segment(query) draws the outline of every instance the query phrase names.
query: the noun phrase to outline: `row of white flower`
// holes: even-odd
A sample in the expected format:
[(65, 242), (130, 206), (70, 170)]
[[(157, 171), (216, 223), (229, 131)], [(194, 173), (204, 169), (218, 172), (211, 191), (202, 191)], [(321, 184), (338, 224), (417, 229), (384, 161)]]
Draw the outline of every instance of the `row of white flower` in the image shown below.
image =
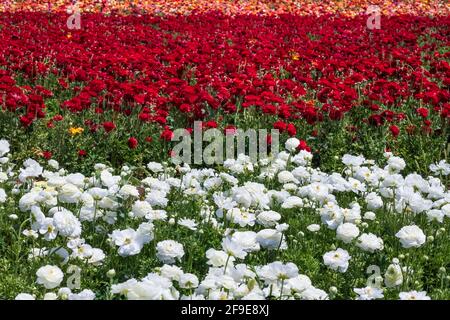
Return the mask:
[[(223, 235), (222, 247), (205, 250), (209, 270), (203, 280), (175, 265), (186, 255), (187, 245), (168, 239), (155, 243), (156, 256), (163, 265), (141, 279), (132, 278), (122, 283), (112, 285), (110, 294), (123, 295), (131, 299), (264, 299), (272, 297), (310, 299), (327, 299), (330, 294), (313, 286), (309, 277), (301, 273), (295, 263), (277, 261), (259, 266), (244, 264), (247, 255), (265, 250), (287, 250), (288, 244), (285, 234), (289, 227), (283, 220), (282, 210), (310, 210), (317, 213), (324, 228), (335, 230), (337, 239), (346, 244), (353, 244), (365, 253), (372, 253), (383, 250), (386, 244), (381, 236), (362, 231), (377, 218), (376, 210), (384, 210), (393, 214), (424, 214), (428, 220), (440, 223), (450, 216), (450, 193), (438, 177), (424, 178), (418, 174), (400, 175), (406, 164), (403, 159), (386, 152), (387, 165), (383, 168), (361, 156), (346, 155), (341, 159), (346, 167), (345, 173), (325, 173), (311, 166), (312, 155), (305, 151), (297, 152), (298, 140), (293, 137), (286, 142), (286, 151), (279, 153), (275, 159), (265, 159), (253, 164), (245, 155), (225, 162), (223, 173), (210, 168), (194, 169), (186, 165), (176, 167), (154, 162), (147, 164), (148, 176), (137, 183), (131, 183), (135, 168), (123, 166), (117, 176), (113, 169), (103, 164), (97, 164), (92, 175), (87, 177), (80, 173), (70, 174), (52, 159), (43, 168), (36, 160), (28, 159), (20, 169), (9, 161), (10, 146), (6, 140), (0, 140), (0, 204), (9, 205), (9, 201), (18, 207), (20, 213), (10, 215), (11, 220), (32, 218), (22, 235), (33, 239), (46, 241), (50, 247), (55, 239), (65, 239), (66, 246), (56, 248), (36, 247), (30, 251), (29, 259), (55, 254), (61, 257), (61, 266), (73, 259), (81, 259), (94, 266), (102, 265), (106, 257), (105, 248), (92, 247), (85, 239), (90, 232), (109, 235), (107, 245), (117, 247), (117, 255), (124, 258), (138, 254), (153, 241), (156, 221), (179, 225), (195, 232), (201, 232), (205, 225), (212, 227)], [(63, 271), (57, 265), (46, 265), (36, 271), (37, 283), (49, 290), (42, 299), (95, 299), (95, 293), (87, 288), (75, 294), (71, 289), (61, 286), (64, 276)], [(183, 217), (180, 213), (167, 211), (170, 195), (174, 191), (182, 192), (185, 198), (195, 197), (202, 200), (203, 207), (196, 217)], [(402, 225), (395, 235), (403, 248), (418, 248), (426, 243), (427, 237), (418, 225)], [(323, 253), (322, 262), (336, 272), (345, 273), (353, 260), (346, 249), (337, 248)], [(404, 270), (395, 258), (382, 279), (386, 288), (398, 287), (403, 282)], [(383, 298), (383, 287), (353, 288), (358, 299), (372, 299)], [(441, 177), (450, 175), (450, 165), (442, 161), (430, 166), (430, 170)], [(430, 299), (424, 291), (400, 292), (400, 299)], [(348, 208), (339, 206), (338, 194), (353, 194), (355, 199)], [(138, 222), (138, 227), (119, 228), (115, 227), (120, 219)], [(319, 224), (310, 224), (306, 230), (315, 234), (323, 227)], [(21, 292), (16, 299), (32, 299), (32, 295)], [(276, 182), (278, 189), (270, 189), (265, 186)], [(189, 289), (193, 292), (188, 294), (182, 289)], [(94, 229), (88, 227), (97, 222)]]

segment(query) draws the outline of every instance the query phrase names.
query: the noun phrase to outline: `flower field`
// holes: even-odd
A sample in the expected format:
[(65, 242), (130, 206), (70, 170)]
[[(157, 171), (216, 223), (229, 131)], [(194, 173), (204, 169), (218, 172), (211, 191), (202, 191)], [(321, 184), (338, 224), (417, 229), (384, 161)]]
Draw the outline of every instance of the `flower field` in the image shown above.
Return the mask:
[[(277, 300), (373, 299), (450, 300), (450, 6), (447, 1), (161, 1), (3, 1), (0, 5), (0, 261), (0, 299), (92, 300), (99, 299), (196, 300), (200, 299)], [(239, 152), (224, 161), (209, 162), (206, 153), (225, 144), (208, 144), (206, 139), (193, 147), (202, 149), (203, 162), (176, 162), (178, 130), (195, 139), (197, 129), (207, 137), (260, 129), (271, 133), (263, 138), (270, 153), (257, 159)], [(376, 5), (377, 16), (366, 8)], [(251, 138), (243, 144), (252, 150)]]

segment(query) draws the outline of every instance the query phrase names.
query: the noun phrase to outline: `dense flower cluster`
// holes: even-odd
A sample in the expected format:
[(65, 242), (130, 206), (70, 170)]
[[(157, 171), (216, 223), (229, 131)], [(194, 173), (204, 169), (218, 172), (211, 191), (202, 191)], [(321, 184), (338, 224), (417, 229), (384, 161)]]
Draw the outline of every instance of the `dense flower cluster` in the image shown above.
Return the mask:
[[(385, 154), (386, 164), (381, 166), (361, 156), (346, 155), (341, 159), (346, 168), (343, 173), (326, 173), (311, 166), (311, 152), (292, 150), (291, 145), (300, 143), (292, 137), (286, 144), (286, 149), (274, 158), (261, 159), (258, 163), (244, 171), (232, 166), (219, 171), (156, 163), (148, 163), (146, 177), (136, 175), (142, 168), (124, 167), (118, 172), (103, 164), (97, 164), (91, 176), (68, 172), (52, 159), (43, 166), (30, 158), (20, 168), (10, 161), (10, 147), (8, 141), (0, 140), (0, 203), (7, 208), (0, 217), (0, 230), (15, 242), (21, 242), (23, 252), (34, 277), (26, 278), (24, 292), (11, 292), (19, 299), (93, 299), (97, 297), (125, 297), (130, 299), (310, 299), (348, 298), (361, 299), (397, 298), (404, 299), (427, 299), (444, 296), (445, 274), (448, 262), (450, 207), (450, 192), (438, 177), (425, 177), (415, 174), (401, 175), (406, 164), (404, 160), (389, 153)], [(71, 265), (80, 266), (82, 283), (89, 287), (69, 288), (63, 282)], [(444, 161), (432, 166), (433, 173), (443, 178), (450, 174), (450, 165)], [(381, 271), (373, 282), (367, 281), (366, 268), (375, 267)], [(106, 289), (97, 280), (110, 277), (112, 284)], [(39, 285), (31, 292), (26, 289), (34, 282)], [(240, 156), (237, 161), (246, 161), (245, 156)]]
[[(385, 148), (403, 152), (402, 157), (408, 157), (412, 145), (409, 137), (422, 136), (421, 144), (433, 145), (432, 152), (444, 148), (450, 115), (450, 77), (448, 16), (432, 18), (407, 15), (383, 18), (383, 27), (379, 30), (367, 30), (365, 16), (350, 18), (340, 16), (302, 17), (285, 13), (282, 17), (247, 15), (232, 17), (212, 12), (199, 15), (161, 17), (148, 15), (134, 16), (83, 14), (81, 30), (67, 30), (65, 13), (5, 13), (0, 18), (0, 37), (0, 95), (3, 121), (14, 130), (14, 125), (33, 135), (42, 157), (61, 160), (66, 155), (85, 157), (103, 141), (109, 146), (113, 143), (139, 152), (152, 141), (170, 141), (174, 128), (192, 129), (194, 120), (203, 120), (205, 128), (218, 128), (225, 131), (243, 127), (276, 128), (286, 136), (302, 137), (304, 146), (318, 152), (331, 146), (354, 144), (368, 145), (377, 144), (377, 151)], [(441, 159), (445, 156), (434, 154), (429, 162)], [(9, 136), (13, 144), (20, 143)], [(413, 165), (416, 159), (406, 159)], [(334, 137), (340, 141), (329, 141)]]
[[(309, 15), (332, 14), (337, 13), (351, 16), (365, 12), (366, 8), (371, 5), (379, 5), (382, 13), (387, 15), (404, 14), (417, 14), (448, 15), (450, 10), (448, 3), (444, 0), (420, 0), (410, 1), (394, 0), (390, 1), (370, 0), (349, 0), (345, 1), (337, 0), (285, 0), (281, 1), (267, 0), (220, 0), (216, 1), (198, 0), (77, 0), (76, 3), (82, 12), (103, 12), (140, 13), (163, 14), (169, 15), (178, 14), (200, 13), (212, 11), (217, 11), (230, 15), (249, 14), (275, 15), (289, 13), (300, 15)], [(20, 1), (4, 0), (0, 6), (0, 10), (11, 11), (25, 10), (38, 11), (53, 11), (64, 10), (71, 6), (73, 0), (38, 0)]]

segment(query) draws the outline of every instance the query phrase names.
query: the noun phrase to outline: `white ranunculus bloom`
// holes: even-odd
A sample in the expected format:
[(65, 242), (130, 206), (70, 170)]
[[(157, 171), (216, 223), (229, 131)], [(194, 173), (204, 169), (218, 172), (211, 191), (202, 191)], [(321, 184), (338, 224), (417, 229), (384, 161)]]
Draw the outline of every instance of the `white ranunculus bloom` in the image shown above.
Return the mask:
[(156, 245), (158, 259), (163, 263), (172, 264), (176, 262), (176, 260), (180, 260), (184, 255), (185, 253), (182, 244), (179, 243), (173, 240), (163, 240), (165, 241), (158, 242), (157, 247)]
[(64, 276), (63, 272), (57, 266), (47, 265), (46, 266), (39, 268), (37, 272), (36, 273), (37, 279), (37, 283), (42, 285), (47, 289), (53, 289), (59, 286), (63, 280)]
[(155, 162), (151, 162), (147, 164), (147, 168), (151, 171), (155, 173), (158, 173), (164, 171), (164, 166), (163, 168), (162, 164)]
[(2, 157), (8, 153), (10, 152), (10, 145), (8, 141), (4, 140), (0, 140), (0, 157)]
[(290, 138), (286, 141), (285, 146), (286, 150), (290, 152), (295, 152), (300, 144), (300, 143), (299, 139), (295, 138)]
[(65, 209), (58, 207), (56, 212), (53, 213), (53, 223), (58, 231), (60, 235), (73, 238), (79, 237), (81, 234), (81, 224), (79, 220), (69, 211)]
[(415, 247), (415, 248), (419, 247), (425, 243), (426, 239), (426, 237), (422, 230), (417, 226), (416, 225), (412, 225), (410, 226), (406, 226), (400, 229), (401, 230), (394, 235), (398, 238), (399, 238), (401, 243), (404, 248), (410, 248)]
[(426, 291), (420, 291), (420, 292), (413, 290), (414, 291), (404, 292), (400, 292), (399, 295), (400, 300), (430, 300), (432, 299), (428, 296), (427, 295)]
[(35, 297), (30, 294), (25, 293), (22, 293), (18, 294), (15, 298), (15, 300), (35, 300)]
[(363, 233), (358, 239), (357, 246), (363, 250), (366, 251), (370, 252), (374, 252), (377, 250), (382, 250), (384, 247), (384, 243), (382, 239), (371, 233)]
[(342, 241), (346, 243), (349, 243), (355, 238), (359, 235), (359, 229), (355, 224), (351, 223), (345, 223), (340, 225), (339, 225), (337, 229), (336, 230), (337, 238)]
[(351, 257), (346, 250), (339, 248), (337, 250), (328, 252), (324, 254), (323, 258), (324, 262), (324, 264), (334, 270), (344, 273), (346, 272), (349, 265), (349, 261)]
[(4, 189), (0, 188), (0, 203), (2, 203), (6, 202), (7, 196), (7, 195)]

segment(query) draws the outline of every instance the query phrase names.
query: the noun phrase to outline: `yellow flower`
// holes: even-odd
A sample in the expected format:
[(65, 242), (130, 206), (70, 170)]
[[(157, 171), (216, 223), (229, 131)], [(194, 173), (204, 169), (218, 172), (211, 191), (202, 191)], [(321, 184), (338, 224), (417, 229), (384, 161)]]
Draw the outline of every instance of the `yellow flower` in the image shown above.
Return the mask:
[(297, 61), (300, 59), (300, 55), (296, 52), (292, 50), (290, 52), (291, 58), (292, 60)]
[(71, 127), (70, 129), (69, 127), (69, 132), (72, 136), (76, 136), (75, 135), (83, 133), (84, 129), (80, 127), (76, 128), (75, 127)]

